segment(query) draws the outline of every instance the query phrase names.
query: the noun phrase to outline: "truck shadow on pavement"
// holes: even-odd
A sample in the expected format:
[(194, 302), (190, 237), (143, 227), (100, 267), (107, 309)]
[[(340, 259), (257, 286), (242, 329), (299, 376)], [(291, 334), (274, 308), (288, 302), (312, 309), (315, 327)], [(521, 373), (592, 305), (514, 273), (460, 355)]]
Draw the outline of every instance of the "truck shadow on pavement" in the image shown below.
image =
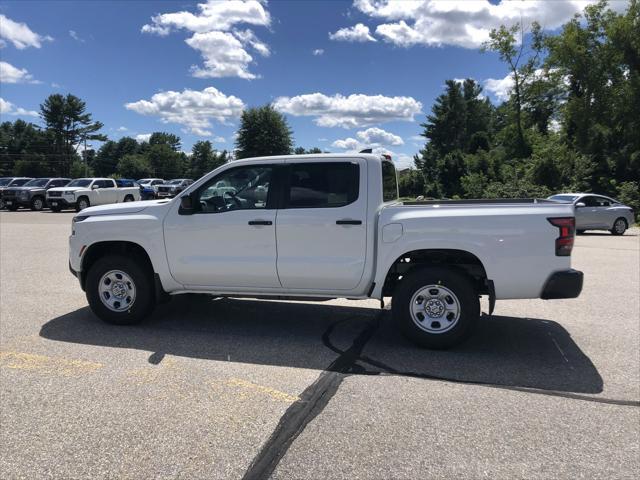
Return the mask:
[(51, 320), (42, 326), (40, 336), (50, 340), (109, 347), (143, 350), (150, 352), (149, 363), (158, 364), (167, 355), (213, 360), (324, 370), (349, 349), (364, 328), (372, 332), (349, 371), (341, 373), (371, 375), (386, 374), (505, 387), (594, 394), (602, 392), (603, 380), (594, 365), (560, 324), (547, 320), (483, 315), (475, 335), (463, 345), (449, 351), (432, 351), (418, 348), (404, 338), (394, 326), (388, 310), (290, 302), (224, 299), (213, 301), (203, 296), (180, 296), (168, 304), (160, 305), (150, 320), (137, 326), (121, 327), (106, 324), (97, 319), (86, 307)]

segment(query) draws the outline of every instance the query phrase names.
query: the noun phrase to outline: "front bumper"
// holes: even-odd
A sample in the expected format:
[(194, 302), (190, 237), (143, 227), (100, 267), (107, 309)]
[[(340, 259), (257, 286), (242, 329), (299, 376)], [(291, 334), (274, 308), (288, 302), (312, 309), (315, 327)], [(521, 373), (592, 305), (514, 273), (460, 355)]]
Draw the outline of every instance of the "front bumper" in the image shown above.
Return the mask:
[(560, 299), (575, 298), (580, 295), (583, 285), (583, 272), (572, 269), (569, 270), (554, 272), (547, 280), (541, 296), (542, 299)]
[(47, 197), (46, 200), (47, 206), (59, 208), (64, 209), (75, 208), (75, 200), (73, 203), (69, 201), (63, 197)]

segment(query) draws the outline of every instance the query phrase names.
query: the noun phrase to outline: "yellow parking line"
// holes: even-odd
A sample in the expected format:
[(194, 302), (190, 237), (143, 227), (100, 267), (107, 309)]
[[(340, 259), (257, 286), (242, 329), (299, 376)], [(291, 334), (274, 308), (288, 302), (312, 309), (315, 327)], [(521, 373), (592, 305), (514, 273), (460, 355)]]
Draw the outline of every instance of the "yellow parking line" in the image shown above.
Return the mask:
[(299, 396), (294, 396), (270, 387), (257, 384), (246, 380), (235, 378), (231, 378), (225, 382), (225, 384), (231, 386), (255, 392), (264, 394), (274, 399), (291, 403), (299, 400)]
[(73, 360), (62, 358), (58, 358), (21, 352), (4, 351), (0, 353), (0, 368), (5, 368), (15, 370), (19, 370), (66, 376), (76, 376), (92, 372), (103, 367), (103, 364), (81, 360)]

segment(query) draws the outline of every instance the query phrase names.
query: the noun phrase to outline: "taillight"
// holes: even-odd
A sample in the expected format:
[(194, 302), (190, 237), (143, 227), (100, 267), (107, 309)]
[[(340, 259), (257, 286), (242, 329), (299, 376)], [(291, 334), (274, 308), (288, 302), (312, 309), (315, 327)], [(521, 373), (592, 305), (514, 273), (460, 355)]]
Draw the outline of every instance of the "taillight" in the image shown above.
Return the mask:
[(555, 241), (555, 252), (556, 256), (570, 256), (574, 244), (575, 232), (575, 217), (558, 217), (556, 218), (548, 218), (547, 220), (554, 226), (558, 227), (560, 236)]

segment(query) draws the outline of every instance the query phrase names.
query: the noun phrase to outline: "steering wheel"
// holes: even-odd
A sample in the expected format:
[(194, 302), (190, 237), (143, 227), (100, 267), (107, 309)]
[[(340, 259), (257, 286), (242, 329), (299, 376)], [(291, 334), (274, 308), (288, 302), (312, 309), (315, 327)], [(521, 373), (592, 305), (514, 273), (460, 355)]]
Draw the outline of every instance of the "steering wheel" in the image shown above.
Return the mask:
[(242, 205), (241, 201), (231, 192), (227, 191), (223, 193), (223, 198), (227, 204), (227, 200), (230, 200), (234, 203), (236, 208), (241, 209)]

